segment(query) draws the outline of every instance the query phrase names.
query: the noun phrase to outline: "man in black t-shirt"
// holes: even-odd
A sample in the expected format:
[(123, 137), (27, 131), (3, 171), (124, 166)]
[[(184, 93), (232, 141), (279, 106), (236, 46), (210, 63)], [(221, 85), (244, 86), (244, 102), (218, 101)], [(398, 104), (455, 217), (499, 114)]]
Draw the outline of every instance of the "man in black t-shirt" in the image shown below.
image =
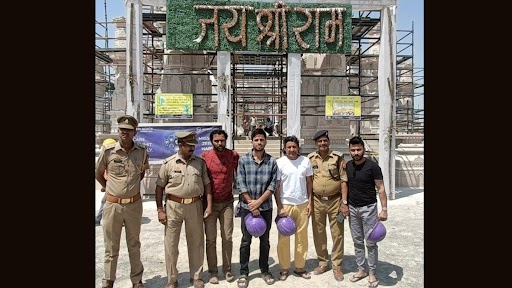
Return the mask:
[[(365, 149), (364, 143), (360, 136), (355, 136), (349, 140), (349, 151), (352, 158), (346, 165), (346, 169), (348, 178), (348, 189), (349, 225), (354, 244), (356, 263), (358, 267), (358, 271), (349, 278), (350, 282), (355, 282), (369, 276), (369, 287), (378, 287), (378, 281), (376, 278), (376, 268), (378, 257), (378, 248), (377, 243), (367, 239), (371, 229), (373, 228), (377, 221), (383, 221), (387, 220), (387, 198), (383, 181), (383, 177), (381, 169), (378, 164), (364, 157)], [(378, 210), (377, 203), (377, 194), (378, 194), (382, 208), (381, 212), (377, 215)], [(368, 250), (368, 259), (365, 258), (365, 239)], [(368, 274), (366, 271), (366, 266), (368, 269)]]

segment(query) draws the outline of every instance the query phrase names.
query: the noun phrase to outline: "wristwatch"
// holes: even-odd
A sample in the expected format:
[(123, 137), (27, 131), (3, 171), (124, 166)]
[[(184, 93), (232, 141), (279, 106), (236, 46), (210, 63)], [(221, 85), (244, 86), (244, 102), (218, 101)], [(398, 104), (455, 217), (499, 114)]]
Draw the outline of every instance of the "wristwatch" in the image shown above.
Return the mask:
[(347, 205), (347, 200), (343, 199), (342, 198), (342, 203), (346, 205)]

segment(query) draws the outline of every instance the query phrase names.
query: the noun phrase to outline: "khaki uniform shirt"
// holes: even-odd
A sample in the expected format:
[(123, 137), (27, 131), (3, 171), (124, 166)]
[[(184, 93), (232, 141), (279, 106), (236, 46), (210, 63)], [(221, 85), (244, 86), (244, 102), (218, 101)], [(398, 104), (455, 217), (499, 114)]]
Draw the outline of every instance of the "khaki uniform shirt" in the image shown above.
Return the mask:
[(130, 198), (141, 192), (140, 191), (140, 187), (141, 175), (145, 170), (149, 168), (147, 151), (145, 147), (136, 143), (134, 145), (130, 151), (125, 151), (121, 146), (119, 142), (105, 146), (100, 153), (96, 165), (96, 169), (104, 173), (105, 169), (108, 174), (108, 180), (106, 184), (106, 193), (119, 198)]
[(210, 183), (207, 171), (206, 163), (203, 158), (193, 155), (186, 162), (177, 153), (165, 159), (164, 162), (160, 168), (156, 182), (156, 185), (163, 187), (166, 194), (170, 194), (182, 198), (190, 198), (203, 195), (204, 191), (204, 186)]
[(313, 192), (320, 196), (330, 196), (341, 192), (341, 181), (348, 182), (346, 171), (342, 166), (345, 161), (342, 153), (337, 151), (329, 150), (327, 155), (324, 160), (316, 151), (308, 154), (308, 157), (311, 162), (313, 170)]

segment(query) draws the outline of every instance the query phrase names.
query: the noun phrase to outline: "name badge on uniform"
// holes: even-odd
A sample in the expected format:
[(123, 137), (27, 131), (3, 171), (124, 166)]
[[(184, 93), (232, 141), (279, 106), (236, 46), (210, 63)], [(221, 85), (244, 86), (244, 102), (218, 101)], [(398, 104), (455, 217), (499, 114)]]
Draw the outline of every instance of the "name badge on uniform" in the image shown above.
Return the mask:
[(120, 159), (114, 159), (114, 163), (122, 163), (122, 160)]
[(182, 171), (180, 170), (176, 170), (172, 172), (176, 173), (182, 173)]

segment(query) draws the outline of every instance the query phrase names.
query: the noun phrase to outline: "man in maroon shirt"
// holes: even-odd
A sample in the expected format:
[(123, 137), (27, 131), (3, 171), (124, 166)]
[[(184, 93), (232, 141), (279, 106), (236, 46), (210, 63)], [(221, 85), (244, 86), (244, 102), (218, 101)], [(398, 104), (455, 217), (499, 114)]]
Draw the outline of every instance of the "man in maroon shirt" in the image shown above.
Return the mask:
[(233, 150), (225, 148), (228, 135), (224, 130), (216, 129), (210, 133), (210, 140), (214, 148), (204, 152), (200, 155), (205, 159), (209, 175), (212, 183), (212, 213), (205, 220), (206, 250), (208, 266), (208, 271), (210, 274), (210, 283), (215, 284), (219, 283), (218, 275), (216, 246), (217, 230), (217, 219), (219, 219), (222, 242), (222, 266), (225, 277), (228, 282), (232, 282), (235, 278), (231, 271), (232, 247), (233, 245), (232, 236), (234, 220), (234, 204), (233, 189), (234, 177), (238, 166), (239, 154)]

